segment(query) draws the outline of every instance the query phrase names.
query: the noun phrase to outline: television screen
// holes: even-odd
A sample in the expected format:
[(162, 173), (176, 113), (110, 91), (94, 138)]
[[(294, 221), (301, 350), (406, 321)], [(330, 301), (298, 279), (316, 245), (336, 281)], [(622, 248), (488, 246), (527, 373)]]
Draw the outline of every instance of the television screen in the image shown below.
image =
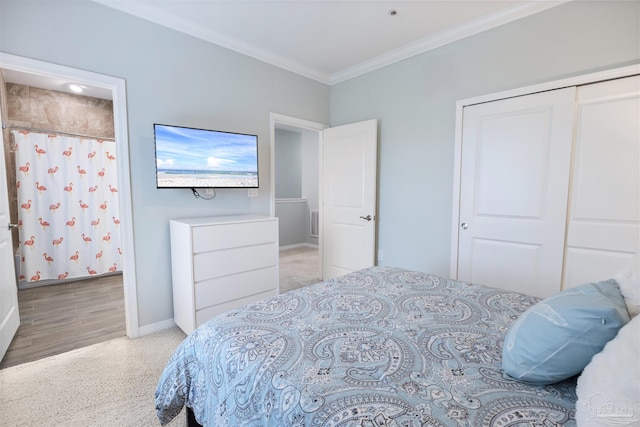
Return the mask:
[(253, 135), (159, 124), (154, 124), (154, 133), (156, 156), (156, 176), (158, 188), (258, 188), (258, 136)]

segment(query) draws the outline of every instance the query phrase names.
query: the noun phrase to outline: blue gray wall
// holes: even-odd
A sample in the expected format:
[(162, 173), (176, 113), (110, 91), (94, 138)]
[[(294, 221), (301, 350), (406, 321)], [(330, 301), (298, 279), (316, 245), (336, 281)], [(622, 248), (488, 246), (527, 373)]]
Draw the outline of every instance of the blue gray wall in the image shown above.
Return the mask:
[[(137, 268), (137, 289), (140, 327), (173, 318), (170, 258), (169, 219), (243, 213), (269, 214), (270, 168), (269, 113), (273, 112), (323, 123), (329, 122), (329, 87), (322, 84), (237, 53), (86, 0), (64, 1), (16, 1), (0, 0), (0, 51), (126, 79), (127, 91), (134, 236)], [(218, 190), (216, 199), (208, 201), (194, 198), (190, 190), (157, 190), (155, 186), (153, 127), (154, 122), (255, 134), (259, 136), (259, 159), (260, 181), (259, 198), (248, 198), (246, 190)]]
[(302, 198), (302, 139), (300, 133), (280, 129), (276, 129), (274, 137), (275, 175), (275, 195), (276, 199), (283, 198)]
[(310, 210), (319, 210), (319, 150), (318, 136), (317, 132), (303, 131), (297, 132), (280, 129), (275, 129), (274, 149), (275, 163), (275, 214), (279, 219), (279, 241), (280, 247), (303, 244), (318, 245), (318, 238), (310, 236)]
[(379, 248), (384, 254), (382, 265), (394, 265), (449, 276), (452, 203), (455, 109), (458, 100), (615, 67), (638, 63), (640, 56), (640, 2), (581, 2), (572, 2), (453, 43), (333, 86), (331, 90), (331, 126), (375, 118), (380, 120), (379, 183)]

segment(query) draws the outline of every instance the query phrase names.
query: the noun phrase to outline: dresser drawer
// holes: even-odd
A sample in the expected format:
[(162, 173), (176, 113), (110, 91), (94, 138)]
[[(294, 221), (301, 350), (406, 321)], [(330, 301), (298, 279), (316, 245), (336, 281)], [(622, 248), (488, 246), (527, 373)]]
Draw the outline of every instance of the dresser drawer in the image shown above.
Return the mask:
[(278, 237), (277, 222), (271, 220), (267, 221), (259, 221), (224, 224), (192, 227), (193, 253), (198, 253), (236, 247), (277, 241)]
[(277, 259), (278, 253), (277, 242), (234, 248), (223, 250), (199, 253), (193, 256), (193, 268), (194, 282), (199, 282), (205, 280), (251, 270), (277, 265)]
[(244, 297), (272, 290), (275, 291), (277, 287), (277, 270), (276, 265), (264, 268), (238, 273), (204, 281), (195, 284), (195, 305), (198, 310), (214, 305), (223, 303)]

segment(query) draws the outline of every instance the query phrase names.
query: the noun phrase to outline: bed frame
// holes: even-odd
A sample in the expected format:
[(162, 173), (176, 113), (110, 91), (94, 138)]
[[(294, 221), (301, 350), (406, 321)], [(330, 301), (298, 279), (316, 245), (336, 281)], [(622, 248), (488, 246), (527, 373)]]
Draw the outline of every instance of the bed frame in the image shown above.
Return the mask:
[(187, 413), (187, 427), (204, 427), (196, 421), (196, 419), (192, 409), (188, 407), (186, 407)]

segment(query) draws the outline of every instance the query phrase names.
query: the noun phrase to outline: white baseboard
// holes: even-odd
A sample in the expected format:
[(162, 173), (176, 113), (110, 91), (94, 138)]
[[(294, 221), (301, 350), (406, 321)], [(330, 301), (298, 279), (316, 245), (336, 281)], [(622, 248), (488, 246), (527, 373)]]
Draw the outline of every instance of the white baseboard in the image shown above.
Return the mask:
[(163, 321), (139, 327), (139, 337), (162, 331), (176, 326), (176, 325), (173, 319), (168, 319)]
[(300, 244), (295, 244), (283, 246), (280, 246), (279, 249), (280, 251), (285, 250), (301, 247), (308, 247), (318, 249), (318, 245), (316, 245), (309, 243), (298, 243)]

